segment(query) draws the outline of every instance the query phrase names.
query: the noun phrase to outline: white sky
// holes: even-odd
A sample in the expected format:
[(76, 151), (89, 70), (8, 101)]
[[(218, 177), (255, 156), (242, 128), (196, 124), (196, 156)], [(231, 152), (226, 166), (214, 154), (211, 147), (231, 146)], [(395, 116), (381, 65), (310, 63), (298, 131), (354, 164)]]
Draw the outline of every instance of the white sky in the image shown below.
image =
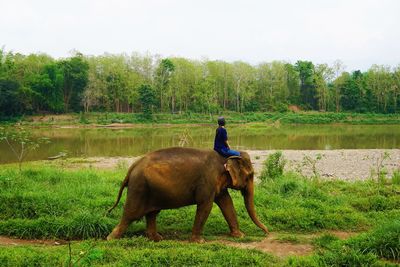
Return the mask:
[(192, 59), (217, 59), (229, 61), (241, 60), (254, 64), (276, 60), (283, 60), (294, 63), (299, 59), (331, 64), (336, 59), (342, 60), (349, 71), (357, 69), (366, 70), (374, 63), (396, 66), (400, 63), (400, 0), (276, 0), (272, 1), (198, 0), (145, 0), (139, 1), (117, 0), (0, 0), (0, 46), (5, 46), (5, 50), (24, 53), (44, 52), (56, 58), (69, 56), (70, 50), (75, 49), (85, 54), (98, 55), (105, 52), (116, 53), (147, 52), (164, 56), (180, 56)]

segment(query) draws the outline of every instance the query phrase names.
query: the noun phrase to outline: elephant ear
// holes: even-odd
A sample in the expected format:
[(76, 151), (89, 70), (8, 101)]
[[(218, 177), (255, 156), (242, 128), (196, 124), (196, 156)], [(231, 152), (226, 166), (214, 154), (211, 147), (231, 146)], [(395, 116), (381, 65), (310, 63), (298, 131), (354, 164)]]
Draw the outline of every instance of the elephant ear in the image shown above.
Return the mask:
[(228, 158), (227, 165), (227, 170), (229, 173), (231, 177), (232, 181), (232, 186), (235, 187), (239, 186), (241, 184), (240, 182), (240, 178), (239, 174), (240, 174), (239, 160), (242, 158), (238, 156), (232, 156)]

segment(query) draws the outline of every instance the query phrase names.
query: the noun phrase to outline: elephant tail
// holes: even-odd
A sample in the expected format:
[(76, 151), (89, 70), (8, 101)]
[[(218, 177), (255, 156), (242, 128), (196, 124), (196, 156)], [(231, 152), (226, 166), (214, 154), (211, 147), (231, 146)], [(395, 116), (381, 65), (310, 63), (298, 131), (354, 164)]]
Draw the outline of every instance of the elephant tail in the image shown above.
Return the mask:
[(128, 185), (130, 173), (129, 171), (121, 185), (116, 202), (115, 203), (107, 212), (106, 214), (109, 214), (118, 204), (120, 200), (125, 187)]

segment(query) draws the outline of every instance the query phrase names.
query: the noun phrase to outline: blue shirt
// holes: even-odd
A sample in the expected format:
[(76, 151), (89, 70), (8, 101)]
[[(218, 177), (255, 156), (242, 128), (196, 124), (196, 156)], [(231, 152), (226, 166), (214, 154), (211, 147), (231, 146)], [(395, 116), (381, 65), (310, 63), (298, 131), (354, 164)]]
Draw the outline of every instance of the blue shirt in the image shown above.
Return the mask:
[(221, 127), (220, 127), (216, 129), (216, 134), (214, 142), (214, 150), (219, 151), (220, 151), (223, 149), (227, 149), (227, 147), (225, 143), (228, 139), (227, 132), (225, 128)]

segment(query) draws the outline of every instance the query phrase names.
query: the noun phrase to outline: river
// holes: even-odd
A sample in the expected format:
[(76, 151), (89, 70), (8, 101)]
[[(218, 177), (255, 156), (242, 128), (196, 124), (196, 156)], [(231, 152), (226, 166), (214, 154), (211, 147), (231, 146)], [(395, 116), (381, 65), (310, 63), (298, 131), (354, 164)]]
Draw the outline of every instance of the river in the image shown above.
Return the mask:
[[(115, 156), (137, 156), (153, 150), (174, 146), (187, 146), (201, 148), (212, 148), (215, 131), (215, 125), (178, 125), (176, 126), (152, 126), (129, 128), (32, 128), (31, 131), (34, 137), (46, 137), (50, 138), (50, 143), (43, 145), (38, 149), (27, 156), (27, 160), (39, 160), (65, 152), (72, 157)], [(400, 125), (283, 125), (250, 124), (246, 125), (228, 125), (229, 142), (234, 149), (268, 150), (273, 149), (314, 150), (355, 149), (369, 149), (376, 148), (385, 149), (400, 148)], [(15, 157), (4, 141), (0, 143), (0, 163), (16, 162)]]

